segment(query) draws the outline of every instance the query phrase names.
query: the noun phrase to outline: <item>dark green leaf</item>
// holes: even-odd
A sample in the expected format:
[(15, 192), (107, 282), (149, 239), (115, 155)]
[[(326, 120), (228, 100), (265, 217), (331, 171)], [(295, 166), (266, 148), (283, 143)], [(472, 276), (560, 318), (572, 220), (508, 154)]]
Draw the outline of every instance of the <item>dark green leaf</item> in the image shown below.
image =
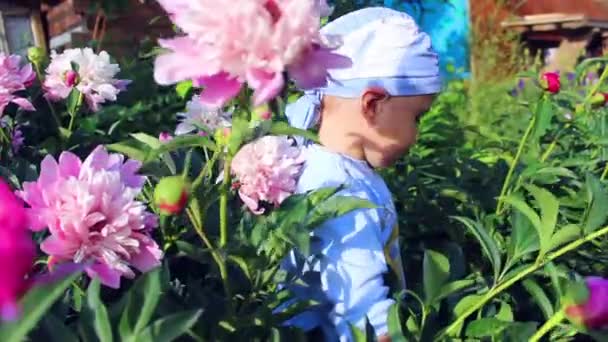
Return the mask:
[(436, 300), (441, 300), (453, 294), (456, 294), (463, 290), (472, 286), (476, 284), (476, 281), (472, 279), (466, 279), (460, 280), (450, 282), (442, 286), (435, 299)]
[(140, 332), (134, 340), (136, 342), (147, 342), (151, 341), (160, 342), (170, 342), (183, 335), (195, 324), (202, 313), (202, 310), (193, 310), (191, 311), (186, 311), (173, 314), (165, 317), (156, 321), (151, 325)]
[(527, 279), (522, 282), (522, 284), (530, 294), (542, 311), (546, 320), (550, 319), (553, 315), (554, 311), (551, 302), (544, 291), (533, 279)]
[(529, 220), (519, 211), (515, 211), (512, 215), (512, 225), (513, 227), (510, 242), (508, 249), (509, 259), (510, 264), (512, 265), (528, 254), (538, 250), (540, 246), (538, 233)]
[(585, 234), (591, 233), (603, 225), (608, 217), (608, 193), (605, 188), (601, 183), (599, 179), (592, 175), (587, 175), (586, 182), (586, 190), (588, 194), (588, 208), (586, 214), (586, 220), (584, 224), (584, 230)]
[(141, 304), (141, 310), (135, 326), (134, 332), (136, 334), (144, 328), (149, 322), (152, 317), (160, 299), (162, 293), (161, 284), (161, 268), (156, 268), (143, 276), (143, 282), (142, 291), (145, 295), (143, 296), (144, 300)]
[(498, 312), (495, 317), (497, 319), (502, 321), (511, 322), (514, 320), (514, 317), (511, 305), (506, 302), (501, 302), (500, 308)]
[(144, 150), (131, 144), (124, 142), (117, 143), (111, 144), (106, 146), (109, 150), (121, 153), (127, 156), (132, 159), (140, 161), (145, 161), (147, 152)]
[(529, 341), (530, 337), (536, 332), (538, 324), (535, 322), (524, 322), (526, 323), (518, 322), (513, 322), (505, 331), (505, 340), (508, 342), (514, 342)]
[(494, 271), (494, 275), (495, 279), (499, 279), (498, 278), (500, 271), (502, 265), (501, 254), (496, 242), (488, 233), (485, 229), (480, 223), (465, 217), (453, 217), (457, 220), (464, 224), (469, 230), (477, 239), (481, 245), (483, 250), (485, 254), (488, 258), (492, 266)]
[(450, 274), (450, 267), (449, 260), (443, 255), (437, 252), (430, 250), (426, 250), (424, 255), (423, 264), (423, 280), (425, 297), (425, 301), (427, 305), (433, 302), (441, 292), (442, 288), (449, 278)]
[(321, 225), (325, 221), (332, 218), (336, 218), (347, 214), (353, 211), (361, 209), (372, 209), (378, 207), (367, 200), (351, 196), (334, 196), (315, 206), (308, 218), (306, 224), (309, 229), (314, 229)]
[(145, 133), (134, 133), (129, 135), (133, 136), (132, 137), (141, 142), (145, 144), (153, 149), (155, 149), (159, 148), (162, 144), (159, 139), (153, 136), (149, 135)]
[(80, 272), (76, 272), (59, 281), (46, 285), (40, 285), (35, 287), (28, 292), (22, 300), (23, 312), (28, 313), (15, 322), (3, 324), (0, 328), (0, 335), (3, 341), (12, 342), (24, 341), (27, 335), (38, 323), (44, 316), (50, 308), (65, 292), (76, 279), (80, 276)]
[(200, 247), (194, 245), (185, 241), (179, 240), (175, 242), (175, 243), (178, 250), (181, 254), (201, 263), (202, 264), (208, 264), (210, 261), (210, 253), (204, 249)]
[(355, 326), (356, 325), (349, 324), (351, 333), (353, 338), (353, 341), (356, 342), (367, 342), (367, 340), (365, 332)]
[(502, 321), (495, 318), (482, 318), (472, 322), (467, 325), (466, 332), (466, 336), (473, 338), (492, 337), (498, 335), (513, 323), (510, 322)]
[(65, 326), (64, 322), (58, 319), (55, 315), (51, 313), (47, 313), (42, 321), (43, 326), (45, 331), (51, 338), (52, 341), (71, 342), (77, 342), (79, 341), (77, 337), (69, 328)]
[(94, 279), (90, 284), (87, 291), (87, 306), (93, 316), (94, 328), (100, 342), (113, 342), (112, 330), (108, 314), (106, 307), (100, 298), (100, 282), (98, 279)]

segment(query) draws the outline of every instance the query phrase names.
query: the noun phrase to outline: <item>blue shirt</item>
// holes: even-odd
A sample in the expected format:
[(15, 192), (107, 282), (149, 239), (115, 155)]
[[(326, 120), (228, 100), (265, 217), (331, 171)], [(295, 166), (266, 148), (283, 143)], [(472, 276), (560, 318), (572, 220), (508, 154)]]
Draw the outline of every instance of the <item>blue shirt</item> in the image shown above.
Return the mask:
[[(319, 241), (312, 249), (314, 255), (309, 258), (306, 269), (318, 272), (317, 280), (326, 304), (326, 310), (318, 310), (305, 313), (287, 323), (307, 330), (319, 325), (324, 327), (327, 335), (327, 327), (335, 328), (335, 332), (341, 341), (351, 341), (350, 323), (364, 330), (366, 317), (374, 328), (377, 335), (382, 335), (388, 333), (387, 320), (389, 309), (394, 303), (389, 294), (389, 287), (384, 281), (384, 274), (392, 269), (396, 274), (401, 286), (405, 289), (405, 283), (399, 250), (396, 212), (391, 194), (382, 178), (364, 161), (354, 159), (344, 155), (332, 152), (318, 145), (311, 145), (302, 149), (306, 159), (296, 192), (302, 193), (325, 187), (345, 186), (337, 195), (342, 196), (355, 196), (373, 202), (378, 208), (357, 210), (324, 223), (311, 234)], [(285, 268), (296, 267), (298, 255), (293, 251), (284, 264)], [(301, 293), (298, 297), (305, 300), (306, 295)]]

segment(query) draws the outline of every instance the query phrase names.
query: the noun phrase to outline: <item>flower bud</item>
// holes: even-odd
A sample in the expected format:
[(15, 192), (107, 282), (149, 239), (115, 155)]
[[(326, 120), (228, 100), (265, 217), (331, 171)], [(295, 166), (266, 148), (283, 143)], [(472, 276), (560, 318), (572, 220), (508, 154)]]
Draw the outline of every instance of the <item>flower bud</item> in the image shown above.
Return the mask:
[(218, 145), (224, 146), (228, 145), (232, 131), (230, 127), (223, 127), (225, 128), (220, 128), (215, 131), (214, 137)]
[(559, 92), (561, 87), (560, 78), (559, 74), (554, 72), (547, 72), (542, 75), (540, 82), (542, 88), (549, 92), (553, 94), (555, 94)]
[(608, 94), (606, 93), (595, 93), (590, 100), (592, 106), (597, 107), (595, 108), (605, 106), (608, 101)]
[(39, 47), (30, 47), (27, 51), (27, 56), (28, 58), (33, 64), (38, 65), (42, 63), (46, 58), (46, 54), (45, 50)]
[(68, 70), (65, 74), (64, 77), (64, 81), (66, 85), (66, 86), (71, 87), (75, 86), (78, 82), (79, 81), (78, 77), (78, 73), (72, 70)]
[(253, 119), (256, 120), (267, 120), (271, 119), (272, 115), (272, 113), (268, 104), (264, 104), (259, 106), (258, 106), (254, 109), (253, 114)]
[(159, 138), (158, 138), (161, 143), (165, 143), (171, 141), (173, 138), (173, 136), (167, 132), (162, 132), (159, 134)]
[(608, 327), (608, 279), (604, 279), (599, 277), (587, 277), (584, 283), (577, 283), (570, 286), (565, 299), (565, 311), (566, 317), (576, 324), (594, 330)]
[(187, 203), (189, 194), (189, 183), (180, 176), (172, 176), (170, 177), (166, 177), (160, 180), (155, 189), (154, 194), (154, 200), (162, 215), (175, 215), (182, 211)]

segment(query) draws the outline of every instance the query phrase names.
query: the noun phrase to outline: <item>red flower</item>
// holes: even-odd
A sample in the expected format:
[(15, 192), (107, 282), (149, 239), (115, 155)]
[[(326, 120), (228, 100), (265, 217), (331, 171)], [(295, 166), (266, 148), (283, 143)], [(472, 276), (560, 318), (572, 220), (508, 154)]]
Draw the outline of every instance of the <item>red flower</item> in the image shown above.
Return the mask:
[(547, 72), (543, 74), (540, 82), (542, 87), (547, 91), (553, 94), (555, 94), (559, 92), (561, 87), (560, 77), (558, 73), (552, 72)]

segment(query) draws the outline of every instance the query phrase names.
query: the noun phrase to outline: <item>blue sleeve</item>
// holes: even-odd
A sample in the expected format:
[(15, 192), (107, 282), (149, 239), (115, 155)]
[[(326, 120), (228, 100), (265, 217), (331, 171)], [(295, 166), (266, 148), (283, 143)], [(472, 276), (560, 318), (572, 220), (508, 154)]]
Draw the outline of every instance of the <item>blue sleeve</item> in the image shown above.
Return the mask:
[[(315, 230), (314, 235), (321, 239), (321, 249), (320, 268), (322, 288), (326, 295), (335, 305), (331, 317), (341, 337), (350, 336), (349, 323), (364, 329), (366, 316), (378, 335), (387, 334), (387, 319), (390, 306), (395, 302), (389, 298), (389, 288), (385, 285), (383, 275), (388, 269), (383, 249), (382, 218), (381, 214), (383, 209), (378, 209), (360, 209), (340, 217), (330, 220)], [(339, 195), (354, 196), (362, 198), (368, 198), (365, 191), (343, 191)]]

